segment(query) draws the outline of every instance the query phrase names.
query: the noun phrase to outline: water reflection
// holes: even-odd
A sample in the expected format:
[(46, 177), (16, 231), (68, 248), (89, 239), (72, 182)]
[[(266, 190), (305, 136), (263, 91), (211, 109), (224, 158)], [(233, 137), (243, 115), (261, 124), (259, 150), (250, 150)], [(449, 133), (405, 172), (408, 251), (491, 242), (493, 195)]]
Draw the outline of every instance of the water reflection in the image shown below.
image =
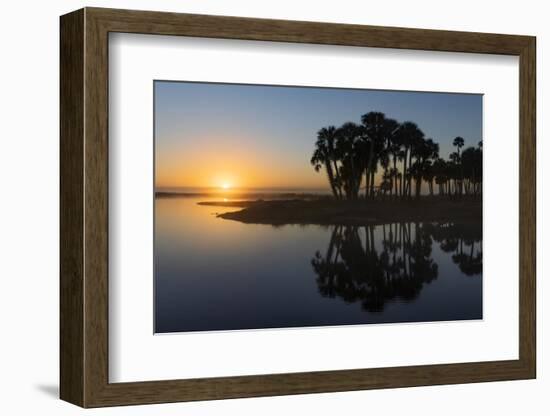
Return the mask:
[[(370, 312), (382, 312), (387, 301), (397, 299), (409, 302), (417, 298), (425, 285), (438, 278), (438, 265), (432, 256), (432, 245), (437, 243), (443, 252), (452, 253), (452, 260), (459, 268), (462, 273), (468, 276), (479, 276), (482, 271), (482, 240), (481, 226), (474, 224), (464, 224), (396, 223), (376, 227), (370, 224), (363, 227), (351, 226), (333, 226), (328, 246), (324, 254), (317, 250), (311, 261), (319, 291), (322, 296), (330, 298), (340, 298), (349, 303), (360, 303), (363, 310)], [(375, 228), (381, 229), (381, 237), (376, 246)]]
[(468, 276), (482, 275), (482, 229), (481, 224), (449, 224), (429, 225), (434, 241), (438, 242), (443, 252), (452, 253), (452, 259), (454, 263), (458, 265), (461, 272)]
[(285, 225), (276, 227), (220, 219), (214, 214), (233, 209), (229, 208), (198, 205), (205, 197), (190, 198), (157, 198), (155, 213), (155, 332), (205, 331), (408, 322), (447, 321), (482, 318), (482, 258), (481, 225), (408, 223), (355, 227), (338, 227)]

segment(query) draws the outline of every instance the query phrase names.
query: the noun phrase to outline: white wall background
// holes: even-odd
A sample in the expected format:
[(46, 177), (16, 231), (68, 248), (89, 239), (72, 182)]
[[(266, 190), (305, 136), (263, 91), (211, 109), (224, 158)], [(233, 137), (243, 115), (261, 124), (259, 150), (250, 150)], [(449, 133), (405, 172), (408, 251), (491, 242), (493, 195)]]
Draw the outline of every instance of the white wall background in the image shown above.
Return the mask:
[(2, 414), (43, 414), (70, 415), (85, 412), (78, 408), (58, 400), (58, 162), (58, 124), (59, 53), (58, 16), (84, 6), (94, 6), (287, 19), (536, 35), (538, 43), (538, 217), (538, 310), (539, 356), (537, 380), (330, 394), (324, 394), (119, 408), (85, 411), (90, 414), (114, 415), (211, 414), (301, 414), (370, 413), (440, 415), (489, 414), (512, 415), (518, 414), (547, 415), (550, 409), (547, 393), (550, 387), (550, 363), (544, 351), (548, 338), (548, 327), (543, 331), (549, 309), (544, 306), (543, 299), (550, 299), (544, 275), (549, 263), (544, 257), (544, 244), (550, 237), (550, 227), (541, 214), (550, 208), (550, 201), (542, 189), (550, 171), (541, 165), (550, 158), (550, 147), (544, 140), (545, 102), (550, 101), (547, 60), (550, 56), (550, 28), (544, 2), (529, 0), (519, 2), (466, 0), (458, 2), (390, 0), (373, 2), (348, 0), (320, 1), (279, 0), (275, 1), (233, 0), (224, 2), (213, 0), (174, 1), (164, 0), (79, 1), (57, 0), (46, 2), (17, 1), (4, 3), (0, 17), (1, 44), (0, 83), (0, 183), (3, 198), (0, 207), (0, 306), (1, 339), (0, 346), (0, 410)]

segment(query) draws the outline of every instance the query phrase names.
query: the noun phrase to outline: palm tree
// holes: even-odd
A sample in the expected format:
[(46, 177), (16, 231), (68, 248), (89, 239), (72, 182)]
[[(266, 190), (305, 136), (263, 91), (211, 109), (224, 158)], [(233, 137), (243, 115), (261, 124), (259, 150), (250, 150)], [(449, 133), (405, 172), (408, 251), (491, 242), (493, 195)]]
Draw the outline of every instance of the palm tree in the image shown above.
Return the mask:
[(448, 169), (449, 173), (449, 177), (452, 181), (454, 190), (453, 192), (456, 196), (459, 192), (460, 167), (460, 154), (457, 152), (453, 152), (449, 155), (450, 163)]
[(416, 187), (415, 192), (415, 197), (419, 199), (422, 179), (426, 172), (431, 166), (432, 160), (437, 159), (439, 154), (439, 145), (431, 139), (418, 139), (416, 145), (412, 152), (416, 159), (415, 163), (411, 167), (415, 182)]
[[(462, 137), (458, 136), (453, 141), (453, 145), (457, 148), (457, 152), (458, 158), (457, 158), (459, 165), (461, 162), (461, 154), (460, 150), (464, 145), (464, 140)], [(460, 167), (460, 174), (458, 183), (459, 185), (457, 192), (458, 191), (459, 195), (462, 195), (463, 181), (463, 173), (461, 165)]]
[(365, 180), (365, 198), (375, 198), (375, 174), (380, 166), (383, 170), (378, 184), (379, 194), (411, 199), (412, 193), (412, 181), (415, 181), (415, 197), (419, 199), (423, 181), (427, 182), (429, 194), (433, 196), (433, 181), (439, 186), (439, 196), (463, 195), (463, 191), (468, 195), (481, 195), (482, 169), (482, 141), (478, 141), (478, 147), (469, 147), (462, 151), (465, 141), (459, 135), (451, 142), (457, 151), (450, 153), (448, 162), (439, 157), (439, 145), (431, 138), (425, 139), (422, 131), (414, 122), (408, 121), (401, 124), (378, 111), (372, 111), (361, 116), (361, 124), (346, 122), (341, 127), (328, 126), (318, 131), (311, 163), (316, 171), (325, 170), (334, 198), (354, 200), (359, 198), (359, 192), (364, 176)]
[(389, 139), (389, 142), (387, 147), (388, 157), (391, 155), (392, 162), (393, 166), (391, 170), (392, 170), (392, 178), (394, 186), (394, 192), (396, 197), (398, 196), (401, 185), (398, 186), (398, 179), (401, 179), (401, 175), (397, 166), (397, 162), (403, 160), (404, 154), (402, 148), (401, 137), (399, 133), (400, 128), (401, 128), (400, 124), (396, 122), (396, 124), (394, 132)]
[(396, 198), (398, 195), (398, 178), (400, 177), (400, 173), (396, 167), (393, 167), (389, 169), (388, 174), (391, 187), (390, 192), (390, 198), (394, 193)]
[(422, 174), (422, 179), (427, 182), (428, 186), (428, 189), (430, 196), (434, 196), (433, 188), (433, 184), (435, 177), (435, 175), (433, 163), (435, 163), (430, 160), (427, 160), (424, 166), (424, 168)]
[(462, 152), (461, 159), (461, 163), (462, 171), (465, 172), (463, 180), (466, 194), (477, 194), (482, 174), (482, 152), (480, 148), (468, 147)]
[(448, 170), (447, 163), (443, 158), (438, 158), (433, 162), (432, 169), (435, 179), (435, 181), (439, 188), (438, 194), (442, 197), (445, 193), (445, 188), (448, 182)]
[(411, 172), (409, 172), (412, 164), (412, 155), (415, 148), (418, 144), (424, 138), (424, 134), (415, 123), (408, 121), (403, 123), (402, 124), (396, 133), (399, 137), (399, 140), (402, 144), (404, 149), (403, 164), (403, 178), (401, 191), (401, 195), (404, 197), (408, 195), (410, 191)]
[(375, 173), (379, 162), (385, 161), (385, 172), (388, 166), (387, 152), (388, 146), (392, 139), (399, 125), (394, 119), (387, 119), (384, 113), (374, 111), (363, 115), (361, 119), (363, 129), (362, 139), (364, 143), (365, 155), (364, 161), (365, 165), (365, 174), (366, 182), (365, 197), (374, 196), (374, 183)]
[(340, 170), (342, 185), (347, 199), (357, 199), (361, 183), (363, 169), (362, 154), (360, 150), (361, 144), (360, 140), (362, 131), (360, 126), (351, 122), (347, 122), (337, 129), (336, 136), (335, 152), (336, 152), (340, 161)]
[(336, 199), (341, 199), (341, 192), (337, 186), (336, 176), (339, 176), (337, 163), (335, 161), (334, 143), (336, 136), (336, 128), (333, 126), (329, 126), (318, 131), (317, 136), (317, 140), (315, 144), (315, 149), (310, 161), (310, 162), (318, 173), (323, 166), (325, 168), (329, 182), (333, 195)]
[(457, 147), (457, 152), (460, 159), (460, 150), (464, 145), (464, 140), (462, 137), (458, 136), (453, 141), (453, 146)]
[[(385, 123), (385, 141), (386, 139), (385, 147), (381, 159), (381, 163), (385, 174), (387, 174), (390, 180), (390, 184), (393, 188), (394, 179), (396, 179), (397, 165), (396, 167), (397, 157), (396, 152), (399, 151), (400, 145), (397, 133), (400, 127), (400, 123), (393, 119), (386, 118)], [(390, 163), (390, 159), (393, 159), (393, 168), (389, 167)], [(390, 189), (390, 194), (391, 196), (392, 189)]]

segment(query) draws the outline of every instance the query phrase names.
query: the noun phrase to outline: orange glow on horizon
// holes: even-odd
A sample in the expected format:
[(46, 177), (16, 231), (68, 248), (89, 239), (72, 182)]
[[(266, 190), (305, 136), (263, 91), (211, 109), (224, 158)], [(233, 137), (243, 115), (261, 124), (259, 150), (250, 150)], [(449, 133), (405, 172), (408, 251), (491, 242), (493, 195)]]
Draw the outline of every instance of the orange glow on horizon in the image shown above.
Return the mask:
[(317, 173), (310, 164), (307, 155), (286, 152), (274, 153), (264, 148), (241, 144), (238, 139), (219, 136), (197, 138), (194, 142), (201, 145), (193, 146), (184, 146), (157, 151), (155, 167), (155, 186), (160, 188), (179, 187), (216, 188), (228, 191), (234, 189), (282, 187), (311, 188), (327, 188), (326, 174), (322, 173)]

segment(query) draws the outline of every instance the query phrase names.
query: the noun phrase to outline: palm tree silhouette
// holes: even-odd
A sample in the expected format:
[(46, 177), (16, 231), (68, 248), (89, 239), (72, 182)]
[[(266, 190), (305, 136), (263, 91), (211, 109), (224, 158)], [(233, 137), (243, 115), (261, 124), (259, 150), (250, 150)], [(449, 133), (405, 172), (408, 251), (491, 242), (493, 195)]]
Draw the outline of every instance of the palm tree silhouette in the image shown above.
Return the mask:
[(373, 111), (363, 115), (361, 119), (363, 130), (362, 139), (364, 143), (365, 155), (364, 161), (365, 167), (365, 198), (370, 197), (374, 197), (374, 183), (375, 175), (379, 162), (383, 162), (385, 171), (387, 171), (388, 165), (388, 150), (394, 141), (394, 137), (400, 125), (395, 120), (386, 118), (385, 113)]
[(434, 176), (435, 182), (438, 186), (438, 195), (442, 196), (450, 194), (449, 189), (450, 172), (449, 171), (449, 163), (442, 158), (438, 158), (433, 162), (432, 169)]
[(460, 150), (464, 145), (464, 140), (461, 136), (457, 137), (453, 140), (453, 146), (457, 147), (457, 152), (460, 159)]
[(335, 161), (334, 142), (336, 138), (336, 128), (333, 126), (329, 126), (318, 131), (317, 136), (317, 140), (315, 144), (315, 150), (310, 161), (317, 172), (323, 167), (325, 168), (329, 182), (333, 195), (336, 199), (341, 199), (341, 194), (340, 190), (337, 186), (337, 177), (339, 177), (338, 167)]
[(417, 199), (420, 195), (420, 191), (422, 179), (431, 166), (432, 160), (437, 159), (439, 155), (439, 145), (431, 139), (419, 140), (412, 152), (416, 158), (415, 162), (411, 167), (411, 172), (415, 179), (415, 196)]
[(458, 195), (462, 196), (463, 186), (463, 172), (461, 164), (461, 154), (460, 150), (464, 145), (464, 140), (461, 136), (457, 137), (453, 140), (453, 144), (457, 149), (457, 163), (459, 166), (459, 175), (457, 179), (458, 187), (457, 191)]
[(424, 134), (414, 122), (407, 121), (402, 123), (398, 133), (404, 149), (403, 164), (402, 174), (404, 179), (402, 182), (401, 196), (405, 197), (410, 196), (412, 173), (411, 168), (413, 155), (416, 150), (424, 139)]
[(480, 148), (468, 147), (462, 152), (461, 159), (461, 170), (463, 173), (464, 190), (466, 194), (477, 194), (481, 191), (479, 186), (481, 182), (482, 172), (482, 156)]
[(362, 130), (360, 126), (352, 122), (346, 122), (337, 131), (336, 151), (341, 163), (340, 174), (341, 172), (341, 179), (347, 199), (357, 199), (360, 186), (363, 169), (361, 145), (360, 137), (361, 139)]
[[(464, 195), (480, 197), (482, 188), (482, 141), (478, 142), (477, 148), (469, 147), (463, 150), (465, 140), (458, 135), (451, 143), (457, 150), (451, 153), (447, 161), (439, 157), (439, 144), (430, 138), (425, 139), (424, 134), (417, 124), (411, 121), (400, 123), (378, 111), (372, 111), (361, 116), (361, 124), (346, 122), (341, 127), (330, 126), (322, 128), (318, 131), (313, 154), (310, 161), (316, 171), (325, 171), (334, 198), (338, 200), (358, 200), (359, 190), (364, 186), (364, 199), (374, 199), (376, 195), (411, 199), (413, 194), (412, 183), (414, 179), (414, 195), (417, 200), (422, 192), (422, 184), (426, 182), (429, 195), (434, 196), (434, 181), (438, 188), (438, 196), (447, 196), (454, 199)], [(375, 176), (380, 167), (383, 171), (375, 187)]]

